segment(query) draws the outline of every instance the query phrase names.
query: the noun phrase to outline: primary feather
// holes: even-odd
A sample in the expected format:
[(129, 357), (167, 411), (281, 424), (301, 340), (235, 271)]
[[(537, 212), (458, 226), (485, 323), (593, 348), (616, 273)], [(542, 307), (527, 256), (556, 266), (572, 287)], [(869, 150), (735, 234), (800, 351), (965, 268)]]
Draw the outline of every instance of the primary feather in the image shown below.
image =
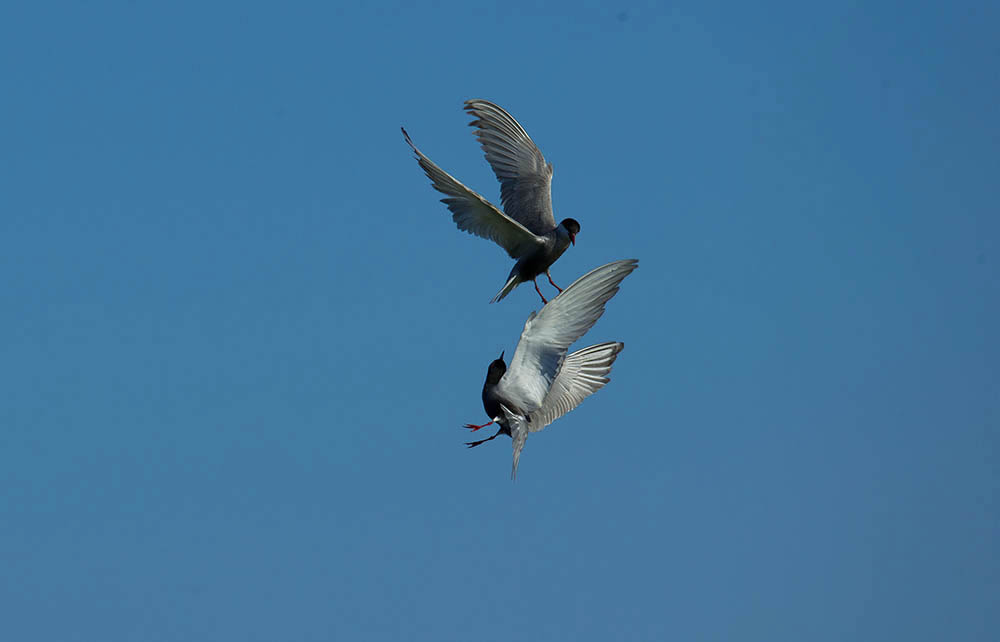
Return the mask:
[(513, 117), (500, 107), (486, 100), (474, 99), (465, 102), (465, 109), (477, 119), (469, 123), (476, 128), (476, 134), (486, 158), (501, 185), (501, 201), (505, 212), (536, 234), (542, 235), (550, 231), (555, 225), (551, 201), (552, 165), (546, 162), (541, 152), (524, 129)]

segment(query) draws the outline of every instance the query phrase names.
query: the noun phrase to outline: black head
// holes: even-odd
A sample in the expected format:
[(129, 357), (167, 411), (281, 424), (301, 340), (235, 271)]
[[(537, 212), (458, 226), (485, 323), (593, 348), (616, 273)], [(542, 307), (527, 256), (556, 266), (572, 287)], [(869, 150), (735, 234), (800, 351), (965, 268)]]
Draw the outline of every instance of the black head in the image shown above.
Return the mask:
[(504, 352), (502, 352), (499, 358), (491, 362), (489, 366), (486, 382), (487, 384), (494, 385), (498, 383), (507, 370), (507, 367), (503, 357)]
[(575, 244), (575, 238), (581, 228), (579, 223), (574, 219), (570, 218), (566, 218), (559, 224), (567, 230), (570, 236), (571, 243)]

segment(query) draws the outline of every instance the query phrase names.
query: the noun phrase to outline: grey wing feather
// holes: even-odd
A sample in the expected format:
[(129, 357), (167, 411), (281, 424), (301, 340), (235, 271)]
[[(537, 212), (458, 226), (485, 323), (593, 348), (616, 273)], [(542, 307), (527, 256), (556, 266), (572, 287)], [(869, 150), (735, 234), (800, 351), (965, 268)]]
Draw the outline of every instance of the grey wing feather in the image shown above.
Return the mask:
[(565, 358), (569, 346), (585, 334), (604, 313), (605, 305), (618, 291), (622, 280), (637, 267), (638, 261), (634, 259), (613, 262), (595, 269), (581, 277), (545, 305), (540, 312), (531, 314), (526, 322), (509, 368), (499, 384), (502, 394), (516, 403), (521, 410), (530, 414), (543, 405), (550, 388)]
[(499, 210), (478, 194), (465, 186), (434, 163), (416, 148), (405, 130), (401, 128), (406, 141), (414, 152), (420, 166), (431, 181), (434, 188), (447, 196), (442, 200), (453, 214), (453, 219), (459, 229), (493, 241), (505, 249), (511, 258), (519, 258), (535, 251), (545, 242), (522, 225)]
[(519, 123), (502, 108), (488, 101), (473, 99), (465, 102), (465, 110), (477, 119), (469, 123), (476, 128), (476, 135), (488, 161), (501, 185), (501, 202), (506, 213), (536, 234), (543, 235), (555, 228), (551, 199), (552, 166), (546, 162), (540, 151)]
[(530, 432), (537, 432), (578, 406), (584, 399), (603, 387), (609, 382), (608, 375), (618, 355), (625, 345), (620, 342), (607, 342), (582, 349), (567, 356), (549, 390), (541, 407), (531, 414)]

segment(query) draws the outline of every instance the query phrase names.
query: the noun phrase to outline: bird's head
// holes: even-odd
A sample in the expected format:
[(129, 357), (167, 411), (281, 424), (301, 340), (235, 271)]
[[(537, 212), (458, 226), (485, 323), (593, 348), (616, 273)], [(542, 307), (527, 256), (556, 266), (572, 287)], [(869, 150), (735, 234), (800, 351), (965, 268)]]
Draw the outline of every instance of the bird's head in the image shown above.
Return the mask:
[(503, 358), (504, 353), (502, 350), (500, 357), (490, 363), (487, 376), (487, 383), (493, 385), (499, 382), (507, 370), (506, 364)]
[(570, 218), (566, 218), (559, 224), (568, 232), (571, 243), (575, 245), (575, 238), (581, 229), (579, 223), (574, 219)]

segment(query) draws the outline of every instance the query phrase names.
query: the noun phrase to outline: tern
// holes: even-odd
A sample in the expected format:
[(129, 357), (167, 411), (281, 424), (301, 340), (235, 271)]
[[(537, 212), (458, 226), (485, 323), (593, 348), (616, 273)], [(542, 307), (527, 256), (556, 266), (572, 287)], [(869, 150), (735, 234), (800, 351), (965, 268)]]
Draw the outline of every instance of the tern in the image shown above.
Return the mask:
[(513, 439), (512, 479), (516, 477), (519, 458), (529, 432), (537, 432), (576, 407), (586, 398), (609, 382), (608, 375), (614, 362), (625, 345), (620, 342), (607, 342), (587, 347), (567, 355), (568, 347), (585, 334), (604, 313), (605, 305), (618, 291), (621, 283), (639, 264), (636, 259), (626, 259), (601, 266), (582, 276), (544, 306), (539, 313), (532, 312), (527, 319), (509, 368), (501, 355), (489, 365), (482, 395), (484, 409), (491, 420), (483, 425), (465, 424), (473, 431), (495, 423), (499, 426), (497, 433), (486, 439), (466, 443), (471, 449), (504, 433)]
[(520, 284), (531, 280), (543, 302), (548, 302), (537, 285), (537, 277), (544, 273), (556, 290), (563, 291), (553, 280), (549, 271), (551, 266), (575, 240), (581, 225), (573, 218), (566, 218), (556, 225), (551, 204), (551, 184), (553, 169), (520, 124), (502, 108), (485, 100), (466, 100), (464, 109), (476, 119), (470, 123), (501, 186), (501, 200), (503, 211), (444, 171), (417, 149), (404, 128), (400, 129), (434, 188), (445, 195), (443, 199), (459, 229), (493, 241), (502, 247), (516, 262), (503, 286), (490, 303), (501, 300)]

